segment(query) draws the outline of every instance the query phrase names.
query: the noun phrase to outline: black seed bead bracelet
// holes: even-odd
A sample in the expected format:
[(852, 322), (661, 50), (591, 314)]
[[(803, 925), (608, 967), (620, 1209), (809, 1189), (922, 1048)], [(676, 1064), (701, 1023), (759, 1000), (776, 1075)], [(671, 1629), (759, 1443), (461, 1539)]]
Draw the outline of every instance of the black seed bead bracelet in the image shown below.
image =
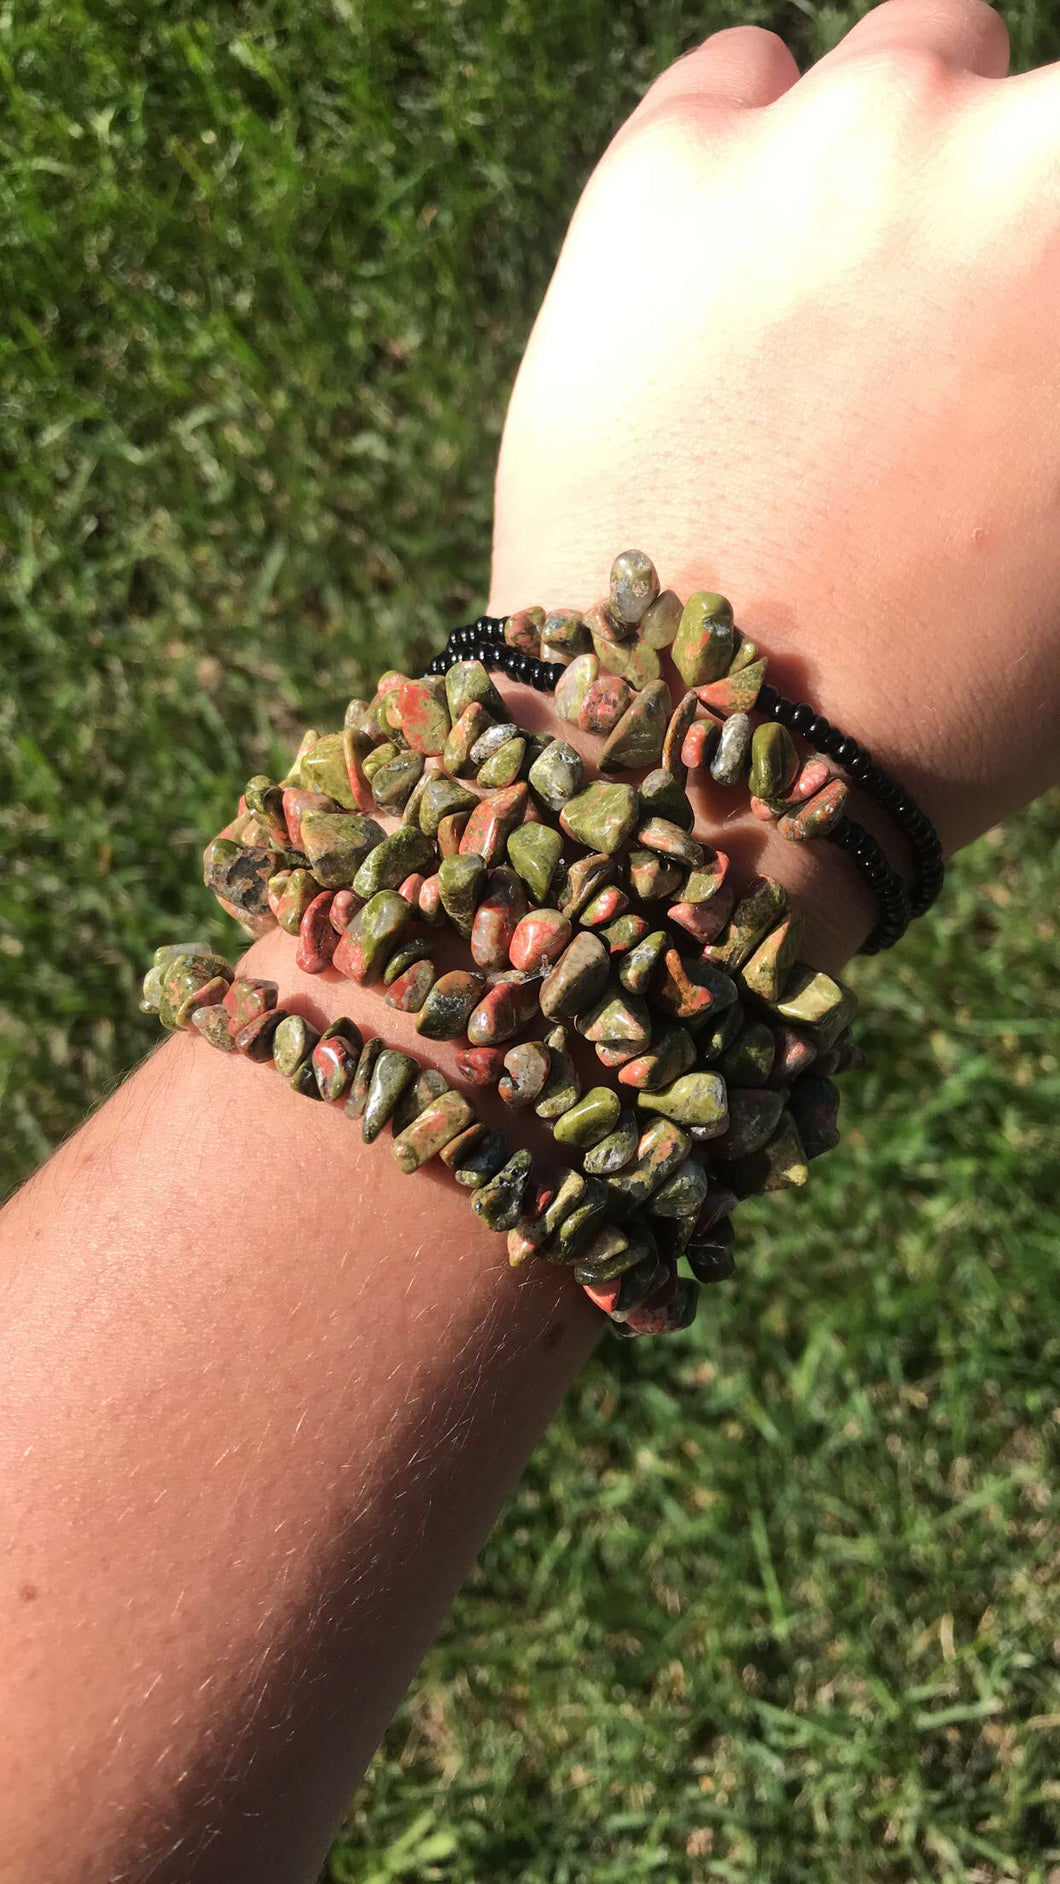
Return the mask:
[(852, 737), (836, 727), (806, 703), (795, 703), (782, 696), (766, 681), (760, 690), (755, 710), (802, 737), (819, 752), (835, 761), (870, 798), (889, 814), (911, 847), (914, 864), (914, 884), (908, 898), (910, 918), (923, 914), (936, 901), (945, 875), (940, 841), (932, 822), (902, 786)]

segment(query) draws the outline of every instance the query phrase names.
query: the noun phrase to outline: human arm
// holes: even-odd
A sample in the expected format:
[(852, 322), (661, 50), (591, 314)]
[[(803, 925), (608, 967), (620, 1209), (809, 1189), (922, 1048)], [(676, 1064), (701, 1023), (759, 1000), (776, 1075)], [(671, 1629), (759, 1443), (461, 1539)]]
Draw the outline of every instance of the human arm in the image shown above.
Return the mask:
[[(5, 1219), (11, 1279), (4, 1325), (10, 1387), (4, 1390), (13, 1524), (6, 1718), (27, 1725), (2, 1808), (14, 1876), (144, 1870), (139, 1840), (185, 1843), (168, 1863), (172, 1876), (308, 1875), (353, 1780), (520, 1463), (595, 1332), (595, 1317), (547, 1270), (510, 1277), (493, 1239), (469, 1231), (466, 1209), (438, 1180), (399, 1180), (382, 1145), (365, 1154), (345, 1120), (295, 1100), (276, 1079), (174, 1041), (38, 1177)], [(997, 478), (1006, 515), (985, 520), (1001, 537), (1009, 586), (970, 641), (965, 615), (980, 623), (979, 563), (961, 538), (933, 587), (946, 519), (982, 508), (981, 483), (903, 508), (897, 474), (857, 490), (857, 515), (833, 531), (850, 480), (835, 475), (831, 378), (772, 435), (766, 424), (790, 380), (814, 379), (815, 356), (739, 386), (724, 419), (724, 454), (693, 433), (690, 453), (672, 450), (703, 390), (690, 380), (713, 322), (655, 366), (652, 408), (627, 426), (641, 439), (674, 375), (668, 427), (652, 453), (623, 464), (622, 435), (570, 396), (554, 418), (544, 402), (571, 367), (579, 395), (593, 389), (568, 313), (547, 312), (517, 394), (500, 480), (494, 602), (594, 599), (614, 548), (640, 539), (677, 587), (718, 580), (779, 661), (796, 645), (816, 662), (807, 688), (907, 776), (956, 842), (1040, 786), (1046, 755), (1041, 739), (967, 748), (969, 714), (993, 721), (994, 682), (1034, 669), (1013, 702), (1035, 727), (1054, 726), (1057, 676), (1047, 608), (1014, 615), (1012, 593), (1050, 598), (1053, 571), (1044, 495), (1049, 468), (1047, 335), (1025, 321), (1005, 338), (1010, 372), (1042, 402), (1041, 433)], [(923, 719), (922, 650), (881, 605), (873, 572), (898, 563), (950, 689)], [(898, 450), (883, 421), (934, 408), (938, 364), (899, 402), (882, 399), (876, 353), (863, 392), (875, 390), (874, 464)], [(950, 193), (906, 165), (897, 121), (885, 168), (898, 197), (945, 227)], [(867, 281), (858, 319), (886, 335), (895, 286), (884, 243), (876, 289)], [(1017, 254), (998, 289), (1001, 312), (1050, 298)], [(329, 1009), (378, 1014), (375, 998), (325, 980), (302, 991)], [(809, 863), (821, 910), (849, 894), (841, 859)], [(762, 190), (775, 189), (809, 134), (805, 125), (760, 165)], [(282, 937), (253, 955), (287, 995), (298, 980)], [(581, 455), (566, 485), (555, 478), (555, 441), (573, 421)], [(758, 285), (725, 338), (725, 364), (766, 300)], [(948, 350), (971, 312), (958, 303), (928, 335)], [(811, 285), (842, 261), (829, 247), (800, 257)], [(855, 940), (821, 932), (816, 956), (835, 964)], [(821, 540), (805, 530), (807, 488), (830, 476), (811, 509)], [(706, 207), (717, 192), (707, 171), (687, 191)], [(983, 273), (998, 276), (997, 241), (988, 229)], [(945, 431), (971, 402), (967, 392), (945, 405)], [(671, 152), (681, 162), (692, 132), (686, 123)], [(612, 162), (635, 165), (633, 136)], [(998, 424), (980, 461), (996, 463)], [(535, 479), (539, 437), (551, 446)], [(212, 1828), (206, 1859), (190, 1856)]]

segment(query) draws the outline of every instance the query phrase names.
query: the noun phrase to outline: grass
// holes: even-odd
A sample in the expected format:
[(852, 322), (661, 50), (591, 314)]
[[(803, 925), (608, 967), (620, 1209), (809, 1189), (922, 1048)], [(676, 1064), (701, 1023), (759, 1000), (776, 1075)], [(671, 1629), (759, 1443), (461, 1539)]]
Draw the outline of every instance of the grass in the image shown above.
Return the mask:
[[(203, 832), (222, 822), (233, 781), (271, 766), (381, 665), (421, 659), (485, 589), (492, 466), (507, 388), (565, 222), (593, 158), (655, 70), (709, 28), (750, 17), (785, 31), (804, 60), (834, 40), (853, 16), (846, 8), (501, 0), (133, 5), (70, 1), (9, 10), (0, 19), (0, 233), (10, 281), (2, 388), (4, 624), (0, 743), (1, 1182), (23, 1177), (138, 1058), (152, 1037), (132, 998), (146, 952), (158, 939), (212, 922), (192, 862)], [(801, 1201), (757, 1208), (743, 1279), (680, 1344), (607, 1349), (587, 1370), (535, 1459), (395, 1724), (329, 1861), (330, 1879), (572, 1884), (574, 1880), (1042, 1884), (1057, 1877), (1055, 1542), (1048, 1459), (1058, 1360), (1053, 1161), (1059, 1088), (1056, 986), (1060, 805), (1043, 803), (964, 855), (939, 915), (890, 959), (857, 968), (873, 1070), (846, 1093), (847, 1144)], [(1060, 19), (1033, 0), (1008, 14), (1018, 65), (1056, 56)]]

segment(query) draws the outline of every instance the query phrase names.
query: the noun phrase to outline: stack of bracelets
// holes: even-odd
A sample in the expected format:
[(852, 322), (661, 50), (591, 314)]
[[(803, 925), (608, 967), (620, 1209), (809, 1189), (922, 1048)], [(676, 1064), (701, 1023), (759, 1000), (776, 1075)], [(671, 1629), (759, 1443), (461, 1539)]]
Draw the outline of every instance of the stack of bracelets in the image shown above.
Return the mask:
[[(650, 558), (632, 550), (615, 559), (608, 598), (586, 612), (532, 608), (458, 629), (421, 679), (385, 672), (372, 700), (351, 700), (341, 734), (306, 733), (287, 777), (248, 781), (235, 819), (204, 851), (204, 882), (251, 937), (277, 925), (297, 940), (297, 967), (384, 985), (387, 1006), (412, 1014), (424, 1039), (455, 1042), (459, 1086), (345, 1018), (320, 1031), (279, 1004), (276, 984), (242, 975), (204, 944), (160, 947), (145, 981), (142, 1008), (228, 1052), (271, 1064), (299, 1094), (343, 1105), (369, 1143), (390, 1123), (392, 1155), (404, 1173), (439, 1158), (486, 1227), (505, 1234), (512, 1266), (534, 1257), (565, 1267), (623, 1337), (676, 1330), (693, 1321), (700, 1285), (733, 1275), (731, 1212), (742, 1197), (806, 1183), (808, 1163), (838, 1142), (836, 1075), (864, 1063), (848, 1032), (854, 1001), (842, 984), (798, 959), (804, 925), (781, 883), (761, 875), (737, 886), (727, 856), (694, 838), (688, 775), (703, 771), (720, 788), (749, 788), (751, 810), (796, 843), (819, 837), (843, 848), (874, 891), (880, 913), (865, 950), (889, 947), (938, 894), (943, 873), (938, 837), (923, 811), (852, 738), (765, 682), (766, 662), (719, 594), (662, 592)], [(519, 729), (488, 668), (554, 695), (558, 719), (602, 739), (594, 779), (564, 737)], [(558, 1159), (543, 1166), (477, 1117), (469, 1091), (492, 1083), (511, 1110), (529, 1109), (552, 1130)], [(874, 837), (845, 814), (850, 780), (889, 811), (914, 856), (909, 891)], [(471, 964), (438, 972), (433, 934), (448, 924), (469, 948)], [(618, 1085), (582, 1083), (588, 1045)], [(663, 661), (687, 689), (674, 707)]]

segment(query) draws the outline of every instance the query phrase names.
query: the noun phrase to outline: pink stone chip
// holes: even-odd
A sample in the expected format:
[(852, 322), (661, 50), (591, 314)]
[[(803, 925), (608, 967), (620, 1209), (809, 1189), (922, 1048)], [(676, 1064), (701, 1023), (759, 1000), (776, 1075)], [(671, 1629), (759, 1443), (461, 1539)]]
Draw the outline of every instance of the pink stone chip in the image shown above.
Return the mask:
[(343, 934), (362, 904), (362, 899), (349, 889), (336, 891), (332, 899), (329, 915), (330, 922), (338, 935)]
[(572, 929), (570, 921), (557, 910), (540, 909), (529, 912), (516, 926), (512, 935), (509, 950), (509, 958), (513, 966), (522, 971), (531, 972), (558, 958), (571, 939)]
[(462, 1049), (456, 1053), (456, 1066), (459, 1077), (469, 1084), (476, 1086), (492, 1085), (496, 1083), (504, 1069), (504, 1050), (499, 1047), (481, 1046)]
[(331, 964), (340, 936), (329, 919), (334, 895), (330, 890), (322, 890), (306, 907), (299, 926), (296, 965), (306, 973), (315, 974), (321, 973)]
[(282, 799), (284, 816), (290, 845), (295, 850), (302, 851), (304, 847), (300, 818), (308, 811), (315, 810), (332, 813), (342, 810), (334, 799), (323, 793), (290, 787), (284, 790)]
[(681, 902), (672, 904), (668, 912), (669, 918), (683, 928), (701, 944), (706, 944), (715, 940), (725, 927), (733, 910), (735, 899), (734, 891), (730, 885), (724, 884), (715, 895), (707, 901), (695, 903)]

